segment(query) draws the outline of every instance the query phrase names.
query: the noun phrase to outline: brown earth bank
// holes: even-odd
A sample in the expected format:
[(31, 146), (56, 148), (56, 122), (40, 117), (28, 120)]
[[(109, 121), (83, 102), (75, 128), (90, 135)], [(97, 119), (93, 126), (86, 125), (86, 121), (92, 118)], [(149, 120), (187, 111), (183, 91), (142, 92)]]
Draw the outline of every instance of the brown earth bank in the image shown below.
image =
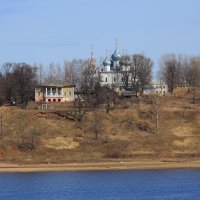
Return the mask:
[[(12, 163), (20, 169), (24, 166), (31, 165), (38, 166), (42, 164), (47, 168), (53, 169), (57, 165), (63, 165), (68, 168), (69, 163), (78, 163), (79, 166), (89, 163), (87, 167), (95, 168), (96, 163), (100, 163), (105, 169), (107, 165), (102, 163), (111, 163), (111, 167), (108, 164), (108, 169), (116, 164), (116, 169), (121, 168), (134, 169), (135, 161), (141, 168), (149, 163), (153, 162), (153, 166), (157, 166), (154, 162), (158, 162), (160, 167), (162, 165), (174, 166), (178, 163), (179, 168), (181, 164), (186, 167), (192, 162), (197, 166), (200, 158), (200, 105), (197, 97), (196, 103), (192, 104), (193, 95), (188, 92), (187, 88), (176, 89), (173, 95), (167, 95), (159, 98), (159, 107), (157, 111), (159, 118), (158, 125), (156, 122), (156, 105), (152, 103), (152, 97), (147, 96), (125, 100), (118, 100), (116, 107), (107, 114), (103, 104), (101, 107), (88, 109), (81, 123), (65, 114), (74, 110), (73, 105), (69, 104), (51, 104), (49, 110), (41, 110), (35, 109), (38, 107), (34, 102), (29, 104), (29, 108), (24, 110), (16, 106), (1, 106), (0, 111), (2, 114), (0, 120), (0, 163)], [(126, 165), (120, 162), (128, 159)], [(113, 159), (116, 160), (113, 165)]]
[(13, 172), (13, 173), (18, 172), (44, 172), (67, 171), (90, 171), (117, 170), (136, 170), (163, 169), (189, 169), (200, 168), (200, 160), (189, 159), (170, 159), (160, 160), (144, 159), (134, 160), (127, 159), (123, 160), (114, 160), (106, 161), (98, 162), (100, 161), (95, 162), (77, 163), (72, 163), (54, 164), (48, 163), (50, 164), (22, 164), (4, 163), (0, 163), (0, 173)]

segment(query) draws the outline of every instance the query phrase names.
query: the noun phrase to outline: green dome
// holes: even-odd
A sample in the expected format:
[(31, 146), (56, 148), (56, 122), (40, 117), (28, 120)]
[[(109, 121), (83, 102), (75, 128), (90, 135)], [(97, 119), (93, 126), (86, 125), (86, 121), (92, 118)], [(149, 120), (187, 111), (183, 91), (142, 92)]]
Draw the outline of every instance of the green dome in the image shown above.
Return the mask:
[(114, 53), (112, 55), (112, 60), (115, 61), (119, 61), (121, 57), (117, 49), (116, 49)]
[(106, 58), (103, 63), (104, 66), (108, 66), (109, 65), (110, 67), (111, 63), (110, 59)]

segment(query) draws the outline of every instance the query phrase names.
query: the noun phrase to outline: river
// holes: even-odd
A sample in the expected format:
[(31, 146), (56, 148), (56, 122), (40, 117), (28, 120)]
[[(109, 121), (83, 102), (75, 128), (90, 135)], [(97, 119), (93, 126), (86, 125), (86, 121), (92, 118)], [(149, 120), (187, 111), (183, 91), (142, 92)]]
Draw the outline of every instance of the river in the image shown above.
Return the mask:
[(170, 169), (171, 170), (142, 170), (120, 171), (91, 171), (69, 172), (56, 172), (34, 173), (4, 173), (0, 174), (0, 200), (105, 200), (180, 200), (196, 200), (200, 199), (200, 170), (196, 169), (179, 169), (174, 170)]

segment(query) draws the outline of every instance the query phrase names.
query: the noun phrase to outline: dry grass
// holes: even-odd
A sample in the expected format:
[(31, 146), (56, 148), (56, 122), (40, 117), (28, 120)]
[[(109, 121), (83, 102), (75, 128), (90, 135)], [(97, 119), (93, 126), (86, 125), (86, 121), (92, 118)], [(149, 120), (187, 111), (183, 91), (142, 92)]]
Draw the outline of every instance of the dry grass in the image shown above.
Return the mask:
[[(2, 107), (1, 110), (3, 114), (3, 134), (0, 139), (0, 146), (4, 153), (3, 161), (30, 163), (52, 162), (57, 163), (78, 161), (81, 162), (115, 158), (151, 158), (158, 157), (163, 158), (196, 156), (200, 156), (200, 104), (191, 104), (191, 94), (187, 94), (187, 89), (178, 89), (173, 96), (165, 96), (163, 106), (160, 117), (160, 129), (158, 134), (154, 132), (155, 125), (149, 113), (150, 105), (145, 101), (139, 104), (135, 101), (123, 101), (123, 106), (111, 111), (110, 114), (106, 114), (105, 109), (100, 109), (88, 112), (81, 123), (63, 118), (51, 112), (32, 109), (36, 106), (33, 103), (28, 110), (22, 110), (17, 107)], [(23, 138), (31, 141), (33, 138), (34, 150), (24, 150), (17, 147), (21, 143)], [(98, 138), (95, 137), (95, 130), (98, 130)], [(98, 115), (98, 123), (93, 119)]]
[(69, 149), (74, 149), (78, 147), (79, 145), (79, 143), (75, 141), (74, 140), (73, 138), (65, 137), (58, 136), (60, 137), (50, 138), (49, 138), (45, 140), (43, 140), (43, 144), (45, 148), (49, 148), (58, 150)]

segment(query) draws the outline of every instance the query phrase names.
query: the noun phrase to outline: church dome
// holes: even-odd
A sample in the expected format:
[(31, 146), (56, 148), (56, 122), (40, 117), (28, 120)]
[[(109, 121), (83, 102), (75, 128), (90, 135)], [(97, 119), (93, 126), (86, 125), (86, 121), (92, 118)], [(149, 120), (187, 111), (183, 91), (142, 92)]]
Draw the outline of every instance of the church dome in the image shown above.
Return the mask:
[(121, 57), (117, 50), (117, 48), (114, 53), (112, 55), (112, 60), (115, 61), (119, 61)]
[(110, 67), (111, 63), (110, 59), (106, 58), (103, 63), (104, 66), (108, 66), (109, 65)]

